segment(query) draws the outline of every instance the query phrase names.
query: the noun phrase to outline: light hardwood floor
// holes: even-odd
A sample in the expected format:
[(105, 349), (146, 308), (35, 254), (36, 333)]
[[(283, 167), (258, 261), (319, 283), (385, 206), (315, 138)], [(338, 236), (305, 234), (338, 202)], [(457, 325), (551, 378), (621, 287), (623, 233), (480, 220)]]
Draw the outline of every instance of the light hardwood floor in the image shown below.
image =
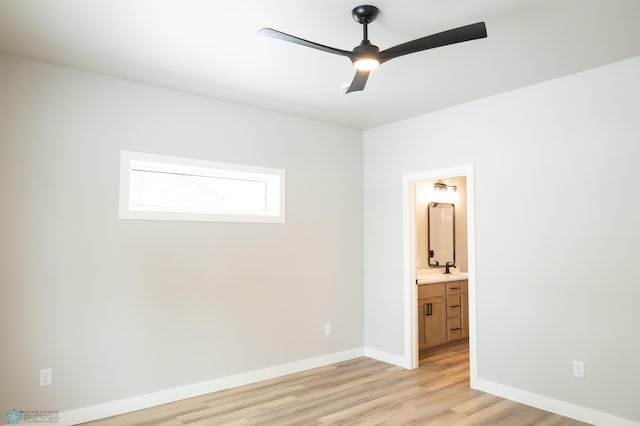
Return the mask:
[(364, 357), (271, 380), (248, 385), (85, 424), (95, 426), (147, 425), (151, 426), (212, 425), (425, 425), (585, 425), (580, 422), (477, 391), (469, 388), (468, 345), (465, 344), (432, 354), (421, 360), (421, 367), (414, 370), (407, 370)]

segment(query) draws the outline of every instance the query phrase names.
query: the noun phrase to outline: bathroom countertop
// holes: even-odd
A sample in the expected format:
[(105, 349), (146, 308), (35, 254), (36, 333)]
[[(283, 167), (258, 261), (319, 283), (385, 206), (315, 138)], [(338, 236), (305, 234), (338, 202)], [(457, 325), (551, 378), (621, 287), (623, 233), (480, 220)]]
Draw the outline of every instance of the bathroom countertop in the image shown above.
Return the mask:
[(445, 282), (451, 281), (466, 280), (468, 279), (468, 273), (464, 272), (456, 272), (449, 274), (417, 274), (417, 285)]

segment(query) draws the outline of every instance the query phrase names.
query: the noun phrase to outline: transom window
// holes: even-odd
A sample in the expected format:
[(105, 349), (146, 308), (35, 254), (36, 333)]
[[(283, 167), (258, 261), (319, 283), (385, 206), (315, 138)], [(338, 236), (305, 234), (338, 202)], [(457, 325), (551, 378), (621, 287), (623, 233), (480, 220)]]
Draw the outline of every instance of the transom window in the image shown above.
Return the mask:
[(124, 219), (178, 220), (285, 223), (285, 170), (191, 159), (128, 151), (121, 151), (120, 209), (119, 217)]

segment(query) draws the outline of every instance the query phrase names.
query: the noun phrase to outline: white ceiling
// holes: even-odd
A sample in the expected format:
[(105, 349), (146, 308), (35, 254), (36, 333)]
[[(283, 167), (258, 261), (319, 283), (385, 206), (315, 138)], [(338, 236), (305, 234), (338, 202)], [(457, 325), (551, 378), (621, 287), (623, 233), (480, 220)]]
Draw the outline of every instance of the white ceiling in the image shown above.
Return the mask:
[(349, 59), (259, 35), (256, 30), (267, 26), (326, 45), (348, 50), (361, 43), (362, 27), (351, 18), (351, 9), (362, 2), (338, 0), (254, 0), (232, 1), (208, 0), (0, 0), (0, 52), (7, 53), (103, 74), (362, 129), (366, 129), (635, 56), (640, 55), (640, 0), (371, 0), (381, 10), (377, 20), (369, 25), (369, 39), (382, 49), (440, 31), (485, 20), (488, 38), (403, 56), (386, 63), (372, 72), (364, 91), (344, 95), (342, 86), (351, 81), (354, 73)]

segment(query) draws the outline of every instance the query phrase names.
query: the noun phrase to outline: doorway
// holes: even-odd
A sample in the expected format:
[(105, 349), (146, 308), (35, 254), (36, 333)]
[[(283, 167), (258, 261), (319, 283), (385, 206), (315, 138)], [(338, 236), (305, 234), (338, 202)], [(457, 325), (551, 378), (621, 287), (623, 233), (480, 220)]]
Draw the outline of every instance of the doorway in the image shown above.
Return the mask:
[(416, 205), (416, 188), (419, 182), (460, 177), (466, 178), (466, 212), (468, 287), (469, 348), (470, 388), (477, 388), (477, 344), (476, 321), (475, 246), (474, 185), (473, 166), (466, 165), (457, 167), (412, 173), (403, 175), (403, 187), (404, 269), (404, 320), (405, 366), (409, 368), (415, 368), (419, 367), (418, 316), (417, 307), (418, 291), (416, 283), (418, 251)]

